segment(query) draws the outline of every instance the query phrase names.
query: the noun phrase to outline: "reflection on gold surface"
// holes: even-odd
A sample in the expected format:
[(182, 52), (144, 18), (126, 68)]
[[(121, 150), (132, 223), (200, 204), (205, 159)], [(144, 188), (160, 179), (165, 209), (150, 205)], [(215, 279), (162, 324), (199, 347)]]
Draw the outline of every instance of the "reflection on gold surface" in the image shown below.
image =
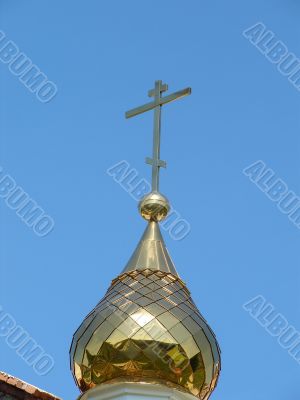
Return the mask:
[(71, 361), (73, 374), (82, 392), (101, 383), (118, 380), (162, 382), (188, 392), (205, 400), (215, 387), (220, 367), (219, 349), (214, 335), (192, 301), (188, 289), (178, 277), (168, 273), (148, 269), (126, 272), (112, 282), (111, 286), (103, 299), (90, 314), (75, 333), (71, 348)]
[(131, 315), (132, 320), (133, 319), (142, 327), (150, 322), (154, 318), (150, 313), (143, 309), (140, 309), (139, 311)]

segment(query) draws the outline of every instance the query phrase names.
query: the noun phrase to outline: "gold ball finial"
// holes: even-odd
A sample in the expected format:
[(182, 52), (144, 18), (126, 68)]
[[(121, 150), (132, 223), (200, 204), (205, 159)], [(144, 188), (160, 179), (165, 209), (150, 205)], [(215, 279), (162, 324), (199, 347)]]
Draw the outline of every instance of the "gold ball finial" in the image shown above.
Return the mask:
[(141, 215), (145, 220), (150, 221), (160, 222), (166, 218), (170, 209), (170, 205), (168, 199), (164, 196), (158, 192), (151, 192), (142, 199), (139, 204), (139, 211)]

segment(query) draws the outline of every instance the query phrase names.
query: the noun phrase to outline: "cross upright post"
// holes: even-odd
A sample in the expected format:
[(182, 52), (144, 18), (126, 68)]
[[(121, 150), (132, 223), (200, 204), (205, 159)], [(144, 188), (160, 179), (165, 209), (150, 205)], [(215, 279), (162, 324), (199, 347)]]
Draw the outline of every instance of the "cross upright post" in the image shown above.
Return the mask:
[(161, 96), (162, 93), (168, 90), (168, 85), (164, 84), (159, 80), (155, 82), (155, 87), (148, 92), (149, 97), (154, 97), (154, 101), (126, 112), (126, 118), (130, 118), (150, 110), (154, 109), (154, 118), (153, 141), (153, 151), (152, 158), (146, 158), (146, 163), (152, 165), (152, 192), (159, 192), (159, 169), (162, 167), (166, 168), (166, 162), (160, 159), (160, 148), (161, 126), (161, 109), (162, 105), (166, 104), (173, 101), (185, 96), (191, 94), (191, 88), (187, 88), (164, 97)]
[(146, 158), (146, 162), (152, 166), (152, 191), (157, 191), (158, 193), (159, 187), (159, 167), (166, 167), (166, 163), (160, 159), (160, 148), (161, 126), (161, 106), (160, 101), (162, 92), (167, 90), (166, 85), (162, 86), (162, 81), (155, 81), (155, 87), (154, 91), (149, 91), (149, 97), (154, 97), (154, 101), (156, 105), (154, 111), (154, 119), (153, 142), (153, 154), (152, 159)]

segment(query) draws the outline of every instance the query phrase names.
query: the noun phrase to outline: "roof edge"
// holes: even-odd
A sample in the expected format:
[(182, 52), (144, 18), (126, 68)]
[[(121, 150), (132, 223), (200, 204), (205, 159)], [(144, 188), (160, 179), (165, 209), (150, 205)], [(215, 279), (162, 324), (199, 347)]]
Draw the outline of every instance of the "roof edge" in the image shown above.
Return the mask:
[(8, 390), (7, 394), (13, 395), (21, 399), (25, 398), (23, 394), (27, 395), (26, 399), (29, 399), (28, 394), (32, 399), (43, 400), (61, 400), (60, 398), (54, 395), (28, 383), (20, 379), (1, 371), (0, 372), (0, 390)]

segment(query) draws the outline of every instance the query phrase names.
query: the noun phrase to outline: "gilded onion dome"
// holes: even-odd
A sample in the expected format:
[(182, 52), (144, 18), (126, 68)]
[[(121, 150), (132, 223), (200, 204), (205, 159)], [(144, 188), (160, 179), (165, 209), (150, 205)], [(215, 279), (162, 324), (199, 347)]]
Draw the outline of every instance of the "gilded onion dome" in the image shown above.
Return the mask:
[(208, 398), (216, 385), (220, 369), (220, 351), (214, 334), (192, 300), (189, 290), (179, 276), (167, 250), (158, 223), (166, 217), (170, 207), (167, 199), (157, 191), (153, 191), (140, 202), (139, 209), (140, 213), (148, 222), (146, 229), (138, 245), (128, 263), (119, 276), (113, 280), (104, 297), (84, 320), (74, 335), (70, 352), (71, 367), (76, 383), (82, 392), (99, 385), (117, 382), (158, 383), (176, 388), (203, 400)]
[(71, 367), (78, 386), (82, 392), (100, 384), (116, 381), (152, 382), (163, 383), (188, 392), (201, 399), (207, 399), (215, 387), (220, 369), (220, 357), (218, 345), (214, 334), (197, 308), (191, 297), (188, 289), (177, 273), (166, 248), (157, 222), (150, 221), (142, 238), (125, 269), (112, 283), (105, 296), (85, 319), (74, 336), (71, 348)]

